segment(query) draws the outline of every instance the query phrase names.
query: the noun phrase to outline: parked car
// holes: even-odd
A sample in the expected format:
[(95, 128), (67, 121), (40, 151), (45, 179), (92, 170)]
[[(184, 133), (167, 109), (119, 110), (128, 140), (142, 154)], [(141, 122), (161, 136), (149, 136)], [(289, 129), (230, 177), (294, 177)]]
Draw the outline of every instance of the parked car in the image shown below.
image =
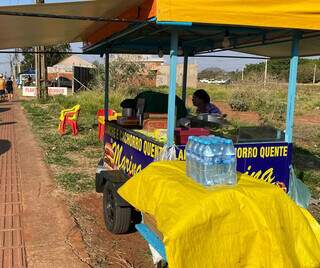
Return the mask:
[(230, 84), (231, 80), (230, 78), (222, 80), (210, 79), (200, 79), (201, 84), (202, 83), (215, 84)]

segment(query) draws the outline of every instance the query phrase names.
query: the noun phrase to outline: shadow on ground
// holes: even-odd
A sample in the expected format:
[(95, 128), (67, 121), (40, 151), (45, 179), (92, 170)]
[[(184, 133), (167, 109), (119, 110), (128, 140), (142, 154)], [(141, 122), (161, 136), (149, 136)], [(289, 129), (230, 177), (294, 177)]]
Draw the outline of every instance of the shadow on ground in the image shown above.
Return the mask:
[(0, 155), (1, 155), (7, 152), (11, 147), (11, 142), (8, 140), (4, 140), (0, 139)]
[(320, 170), (320, 157), (306, 149), (299, 147), (295, 146), (294, 149), (293, 158), (293, 162), (295, 167), (301, 170), (308, 170), (310, 169), (318, 171)]
[(0, 107), (0, 113), (5, 112), (10, 110), (10, 108), (4, 108)]
[(2, 122), (1, 121), (0, 126), (6, 125), (10, 125), (18, 123), (16, 122)]

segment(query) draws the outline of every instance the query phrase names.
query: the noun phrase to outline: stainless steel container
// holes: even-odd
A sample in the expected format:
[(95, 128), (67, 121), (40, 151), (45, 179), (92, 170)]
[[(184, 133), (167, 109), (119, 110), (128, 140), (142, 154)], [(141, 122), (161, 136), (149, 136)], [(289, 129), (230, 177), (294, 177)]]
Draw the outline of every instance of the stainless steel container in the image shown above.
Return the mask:
[(123, 108), (122, 112), (122, 116), (125, 117), (132, 117), (133, 115), (133, 108)]
[(224, 123), (223, 122), (223, 116), (222, 116), (219, 114), (210, 114), (207, 113), (203, 114), (199, 114), (197, 117), (197, 119), (204, 121), (220, 124)]

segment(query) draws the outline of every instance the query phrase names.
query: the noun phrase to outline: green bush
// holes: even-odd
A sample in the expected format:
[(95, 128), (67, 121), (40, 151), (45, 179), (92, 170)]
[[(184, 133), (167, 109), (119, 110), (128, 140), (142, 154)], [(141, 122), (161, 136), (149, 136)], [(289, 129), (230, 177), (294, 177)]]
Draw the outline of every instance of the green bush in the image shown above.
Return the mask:
[(248, 91), (244, 90), (239, 90), (233, 92), (229, 100), (229, 104), (232, 110), (235, 111), (248, 111), (250, 107), (250, 94), (248, 94)]

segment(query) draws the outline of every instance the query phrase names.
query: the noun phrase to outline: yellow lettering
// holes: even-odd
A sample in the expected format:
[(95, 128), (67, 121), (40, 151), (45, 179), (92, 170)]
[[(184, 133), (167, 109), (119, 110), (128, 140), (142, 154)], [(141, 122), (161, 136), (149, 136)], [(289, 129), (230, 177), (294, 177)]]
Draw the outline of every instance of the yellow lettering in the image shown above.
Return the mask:
[(254, 171), (251, 175), (251, 176), (257, 179), (259, 179), (262, 172), (261, 170), (260, 170), (255, 173)]
[(273, 168), (270, 168), (264, 172), (261, 177), (261, 179), (267, 182), (271, 182), (270, 183), (274, 181), (275, 179), (275, 177), (272, 177), (273, 173)]
[(136, 170), (135, 174), (140, 172), (142, 170), (142, 166), (140, 165), (139, 165)]
[(154, 158), (154, 157), (155, 153), (154, 155), (155, 145), (153, 144), (152, 143), (151, 148), (150, 156)]
[(249, 175), (249, 172), (251, 169), (252, 168), (250, 164), (247, 168), (247, 171), (243, 174), (248, 175)]
[(248, 175), (256, 179), (262, 180), (270, 183), (274, 181), (275, 179), (275, 177), (273, 175), (273, 168), (269, 168), (269, 169), (262, 173), (262, 170), (256, 171), (258, 172), (251, 172), (251, 175), (250, 172), (252, 167), (250, 166), (248, 166), (247, 169), (247, 171), (243, 174)]
[(273, 145), (271, 148), (270, 146), (270, 157), (274, 157), (274, 149), (275, 149)]
[(243, 158), (247, 158), (247, 148), (243, 148), (242, 155)]
[(184, 158), (184, 153), (183, 152), (185, 151), (181, 150), (179, 151), (178, 160), (183, 160)]

